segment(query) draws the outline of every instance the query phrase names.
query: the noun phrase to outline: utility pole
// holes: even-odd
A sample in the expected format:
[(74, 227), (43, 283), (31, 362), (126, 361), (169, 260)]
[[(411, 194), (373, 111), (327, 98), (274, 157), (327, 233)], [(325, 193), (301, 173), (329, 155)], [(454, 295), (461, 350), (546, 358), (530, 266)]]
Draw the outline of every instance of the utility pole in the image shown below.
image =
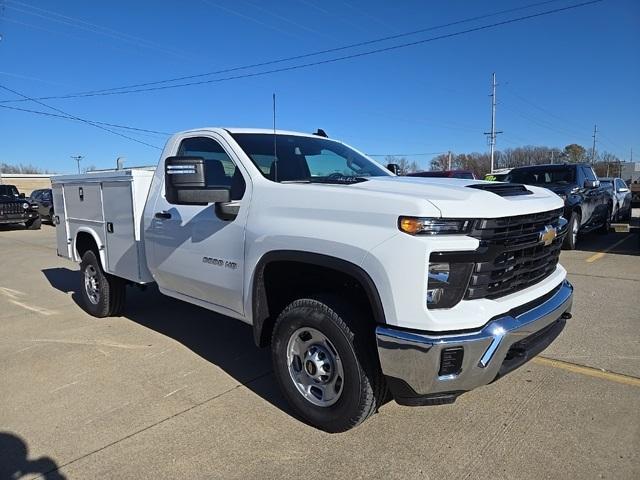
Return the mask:
[(496, 138), (497, 134), (504, 132), (500, 131), (496, 131), (495, 128), (496, 100), (496, 76), (494, 72), (492, 75), (492, 92), (489, 96), (492, 98), (491, 103), (491, 132), (485, 132), (485, 135), (489, 135), (490, 154), (491, 162), (490, 169), (490, 173), (493, 173), (494, 169), (494, 156), (495, 152)]
[(81, 173), (80, 168), (80, 161), (85, 157), (81, 155), (77, 155), (75, 156), (71, 156), (72, 159), (76, 160), (78, 173), (79, 174)]
[(595, 164), (595, 153), (596, 145), (597, 129), (597, 125), (594, 125), (594, 132), (592, 136), (593, 138), (593, 142), (591, 156), (591, 163), (594, 164)]
[(451, 152), (450, 150), (448, 153), (448, 166), (447, 170), (451, 170), (451, 161), (452, 157)]

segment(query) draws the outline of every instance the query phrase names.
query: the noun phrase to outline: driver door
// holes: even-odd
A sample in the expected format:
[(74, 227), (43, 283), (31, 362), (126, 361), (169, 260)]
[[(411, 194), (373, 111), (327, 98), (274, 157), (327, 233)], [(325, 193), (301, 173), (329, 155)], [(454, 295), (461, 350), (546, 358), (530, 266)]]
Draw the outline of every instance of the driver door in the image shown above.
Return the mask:
[(158, 195), (155, 203), (154, 216), (146, 233), (147, 248), (151, 248), (150, 265), (160, 289), (203, 301), (243, 315), (244, 232), (247, 215), (247, 205), (242, 204), (246, 185), (243, 173), (222, 144), (214, 138), (205, 136), (196, 136), (182, 139), (177, 155), (201, 157), (205, 159), (206, 185), (211, 188), (230, 187), (231, 198), (240, 202), (239, 214), (233, 219), (221, 218), (215, 203), (204, 205), (172, 205), (166, 198), (164, 190)]

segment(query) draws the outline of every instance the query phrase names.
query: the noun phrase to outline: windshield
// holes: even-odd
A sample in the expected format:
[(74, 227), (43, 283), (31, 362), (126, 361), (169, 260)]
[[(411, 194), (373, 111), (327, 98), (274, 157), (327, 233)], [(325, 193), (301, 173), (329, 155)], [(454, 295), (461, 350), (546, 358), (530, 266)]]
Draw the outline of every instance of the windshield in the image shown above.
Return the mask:
[[(322, 138), (277, 134), (274, 146), (274, 135), (259, 133), (238, 133), (231, 135), (267, 179), (279, 182), (300, 181), (316, 183), (341, 183), (348, 184), (366, 180), (367, 177), (384, 176), (392, 175), (387, 170), (350, 148), (338, 142)], [(277, 153), (277, 163), (274, 153), (274, 149)]]
[(575, 183), (575, 168), (551, 167), (542, 167), (540, 168), (525, 168), (512, 170), (507, 177), (506, 181), (513, 183), (520, 183), (533, 185), (556, 184), (571, 184)]
[(19, 196), (19, 195), (18, 191), (16, 187), (12, 185), (0, 185), (0, 197), (4, 197), (15, 198)]

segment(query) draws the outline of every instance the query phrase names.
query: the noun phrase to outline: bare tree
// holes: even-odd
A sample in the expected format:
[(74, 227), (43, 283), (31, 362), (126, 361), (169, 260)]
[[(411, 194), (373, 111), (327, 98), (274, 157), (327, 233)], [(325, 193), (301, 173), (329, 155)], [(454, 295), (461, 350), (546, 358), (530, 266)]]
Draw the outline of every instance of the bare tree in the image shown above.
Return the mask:
[(415, 160), (410, 161), (405, 157), (390, 156), (386, 156), (385, 160), (387, 164), (397, 164), (399, 167), (401, 175), (406, 175), (407, 173), (411, 173), (415, 172), (419, 170), (419, 166)]

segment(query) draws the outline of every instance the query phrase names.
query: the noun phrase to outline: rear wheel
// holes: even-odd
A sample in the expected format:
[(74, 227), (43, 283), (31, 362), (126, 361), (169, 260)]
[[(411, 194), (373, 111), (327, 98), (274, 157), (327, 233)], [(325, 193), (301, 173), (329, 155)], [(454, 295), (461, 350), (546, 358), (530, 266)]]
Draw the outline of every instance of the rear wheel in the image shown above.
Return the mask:
[(572, 212), (568, 225), (568, 229), (563, 245), (565, 249), (570, 250), (575, 250), (578, 239), (578, 237), (580, 222), (580, 215), (576, 212)]
[(123, 280), (104, 272), (98, 258), (93, 250), (89, 250), (83, 254), (81, 263), (82, 283), (81, 291), (84, 302), (84, 307), (87, 312), (96, 317), (119, 316), (122, 312), (124, 307), (126, 290), (126, 286)]
[(41, 219), (42, 218), (38, 217), (36, 218), (25, 222), (25, 225), (26, 229), (31, 230), (37, 230), (41, 228)]
[(341, 432), (357, 426), (375, 412), (385, 399), (386, 389), (375, 352), (375, 339), (372, 331), (365, 327), (364, 320), (350, 304), (336, 297), (318, 297), (295, 300), (280, 314), (274, 328), (271, 346), (274, 372), (281, 390), (295, 413), (310, 424), (328, 432)]

